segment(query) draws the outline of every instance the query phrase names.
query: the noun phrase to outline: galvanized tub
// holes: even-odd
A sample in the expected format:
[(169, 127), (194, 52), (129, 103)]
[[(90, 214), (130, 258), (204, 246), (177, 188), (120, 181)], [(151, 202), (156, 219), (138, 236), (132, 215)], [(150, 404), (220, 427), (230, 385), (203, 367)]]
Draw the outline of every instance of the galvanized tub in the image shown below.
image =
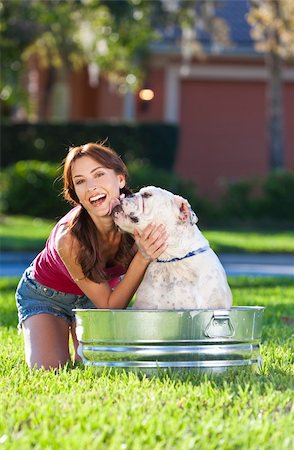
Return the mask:
[(260, 348), (262, 325), (263, 307), (233, 307), (229, 309), (209, 310), (142, 310), (128, 309), (124, 310), (76, 309), (77, 335), (79, 342), (79, 353), (85, 365), (90, 365), (98, 367), (111, 367), (127, 369), (149, 373), (157, 369), (172, 369), (209, 371), (217, 373), (226, 371), (231, 368), (257, 368), (261, 365)]

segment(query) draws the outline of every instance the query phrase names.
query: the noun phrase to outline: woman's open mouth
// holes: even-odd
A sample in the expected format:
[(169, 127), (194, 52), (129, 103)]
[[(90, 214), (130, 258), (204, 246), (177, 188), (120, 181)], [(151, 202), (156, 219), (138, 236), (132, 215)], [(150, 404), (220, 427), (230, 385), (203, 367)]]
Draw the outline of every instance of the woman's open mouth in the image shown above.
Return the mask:
[(104, 203), (104, 202), (106, 199), (106, 194), (99, 194), (94, 196), (89, 199), (90, 203), (95, 206), (99, 206)]

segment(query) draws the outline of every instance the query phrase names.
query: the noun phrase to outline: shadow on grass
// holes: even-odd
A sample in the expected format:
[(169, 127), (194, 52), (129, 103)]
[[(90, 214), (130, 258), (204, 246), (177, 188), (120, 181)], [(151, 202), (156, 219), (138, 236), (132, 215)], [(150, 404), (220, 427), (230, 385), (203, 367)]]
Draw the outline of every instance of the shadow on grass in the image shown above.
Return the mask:
[(0, 321), (0, 326), (4, 326), (8, 328), (11, 327), (16, 327), (18, 322), (17, 311), (14, 295), (17, 285), (19, 281), (19, 278), (14, 277), (12, 278), (5, 278), (0, 280), (1, 297), (0, 310), (1, 308)]
[(229, 369), (221, 374), (216, 374), (193, 369), (194, 370), (184, 370), (177, 371), (170, 369), (153, 369), (153, 373), (140, 370), (141, 369), (134, 370), (119, 368), (101, 368), (90, 366), (85, 366), (80, 362), (73, 367), (69, 367), (68, 370), (78, 370), (82, 377), (106, 377), (111, 380), (115, 381), (119, 380), (128, 382), (135, 378), (142, 382), (146, 381), (149, 382), (173, 384), (174, 386), (186, 384), (197, 386), (203, 383), (208, 384), (213, 388), (221, 392), (229, 390), (238, 395), (242, 391), (250, 391), (254, 389), (255, 393), (262, 395), (267, 393), (271, 389), (282, 392), (293, 389), (293, 374), (287, 373), (281, 369), (268, 367), (266, 373), (263, 373), (263, 369), (242, 368), (236, 369)]
[(1, 236), (1, 251), (18, 252), (23, 252), (21, 251), (29, 252), (33, 252), (37, 254), (44, 246), (46, 239), (42, 238), (33, 238), (28, 237), (24, 238), (15, 236)]
[(3, 327), (9, 328), (14, 327), (16, 328), (18, 323), (18, 317), (16, 307), (15, 310), (11, 311), (1, 311), (0, 326)]

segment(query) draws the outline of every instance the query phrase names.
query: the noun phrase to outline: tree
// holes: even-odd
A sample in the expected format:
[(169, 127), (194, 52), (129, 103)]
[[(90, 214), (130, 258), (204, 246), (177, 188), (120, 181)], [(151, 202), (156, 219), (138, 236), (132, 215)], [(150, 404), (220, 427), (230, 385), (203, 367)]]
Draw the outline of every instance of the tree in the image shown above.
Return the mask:
[(45, 102), (41, 116), (46, 117), (47, 103), (54, 82), (56, 70), (62, 67), (67, 70), (78, 69), (86, 65), (94, 78), (101, 72), (116, 84), (120, 92), (135, 91), (143, 80), (146, 67), (148, 49), (151, 43), (161, 39), (163, 31), (171, 26), (181, 31), (179, 40), (186, 70), (192, 58), (204, 54), (200, 37), (204, 32), (210, 37), (215, 50), (229, 44), (228, 28), (225, 22), (215, 14), (218, 0), (53, 0), (0, 0), (1, 17), (0, 22), (2, 64), (1, 99), (6, 105), (25, 102), (26, 97), (20, 89), (22, 76), (25, 71), (27, 62), (34, 58), (40, 67), (47, 68), (49, 74), (47, 78)]
[(268, 74), (268, 86), (267, 90), (268, 104), (268, 131), (267, 131), (270, 153), (270, 166), (272, 170), (278, 169), (284, 167), (284, 142), (283, 119), (283, 79), (282, 74), (284, 61), (294, 56), (294, 4), (293, 0), (251, 0), (251, 8), (247, 17), (248, 23), (252, 26), (251, 35), (255, 42), (256, 50), (265, 54), (265, 58)]
[(123, 91), (137, 88), (144, 75), (144, 56), (149, 43), (157, 36), (151, 25), (150, 17), (152, 2), (128, 0), (0, 0), (0, 25), (1, 41), (0, 48), (2, 56), (1, 63), (1, 91), (0, 98), (6, 105), (24, 102), (25, 96), (20, 94), (20, 89), (22, 76), (26, 69), (26, 64), (32, 57), (37, 58), (39, 67), (47, 68), (51, 74), (47, 88), (49, 93), (53, 83), (55, 70), (63, 67), (67, 70), (78, 69), (86, 65), (97, 75), (101, 71), (117, 84), (118, 88)]
[[(229, 27), (225, 20), (217, 15), (217, 8), (222, 5), (222, 1), (216, 0), (161, 0), (163, 10), (165, 13), (165, 18), (163, 21), (166, 27), (170, 26), (177, 27), (181, 30), (179, 41), (183, 58), (184, 65), (183, 66), (184, 72), (189, 70), (189, 65), (194, 57), (204, 57), (205, 53), (203, 42), (206, 39), (210, 46), (212, 51), (217, 52), (232, 45), (229, 34)], [(161, 21), (162, 23), (162, 16), (159, 16)]]

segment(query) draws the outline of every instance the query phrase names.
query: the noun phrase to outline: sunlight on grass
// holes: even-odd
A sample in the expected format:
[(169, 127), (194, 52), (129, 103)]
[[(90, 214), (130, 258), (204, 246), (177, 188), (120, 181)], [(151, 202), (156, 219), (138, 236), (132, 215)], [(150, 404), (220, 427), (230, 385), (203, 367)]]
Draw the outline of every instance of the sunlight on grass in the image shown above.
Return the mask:
[(72, 368), (67, 367), (58, 372), (30, 371), (24, 363), (22, 338), (16, 331), (17, 322), (14, 295), (17, 279), (1, 279), (0, 314), (0, 447), (8, 450), (45, 449), (86, 449), (181, 450), (185, 449), (214, 450), (232, 450), (236, 449), (257, 450), (292, 450), (294, 413), (293, 408), (293, 327), (286, 324), (283, 318), (293, 316), (294, 288), (294, 278), (246, 277), (230, 277), (229, 281), (234, 295), (235, 305), (265, 305), (262, 346), (263, 367), (260, 373), (237, 372), (218, 377), (190, 372), (186, 375), (162, 374), (154, 378), (112, 370), (105, 370), (99, 373), (95, 368), (79, 366)]
[(263, 231), (263, 232), (227, 230), (208, 230), (210, 231), (203, 230), (203, 233), (209, 241), (212, 248), (217, 252), (242, 252), (265, 253), (294, 253), (294, 231)]
[(47, 238), (55, 223), (54, 221), (37, 218), (33, 218), (25, 216), (13, 216), (15, 217), (6, 216), (1, 218), (0, 223), (1, 250), (38, 250), (42, 248)]
[[(263, 231), (227, 230), (200, 230), (209, 241), (212, 248), (218, 253), (240, 252), (267, 253), (294, 253), (294, 231), (271, 231), (267, 230)], [(55, 223), (54, 220), (49, 220), (27, 217), (29, 216), (3, 216), (0, 221), (0, 228), (1, 250), (19, 250), (28, 251), (41, 249)]]

